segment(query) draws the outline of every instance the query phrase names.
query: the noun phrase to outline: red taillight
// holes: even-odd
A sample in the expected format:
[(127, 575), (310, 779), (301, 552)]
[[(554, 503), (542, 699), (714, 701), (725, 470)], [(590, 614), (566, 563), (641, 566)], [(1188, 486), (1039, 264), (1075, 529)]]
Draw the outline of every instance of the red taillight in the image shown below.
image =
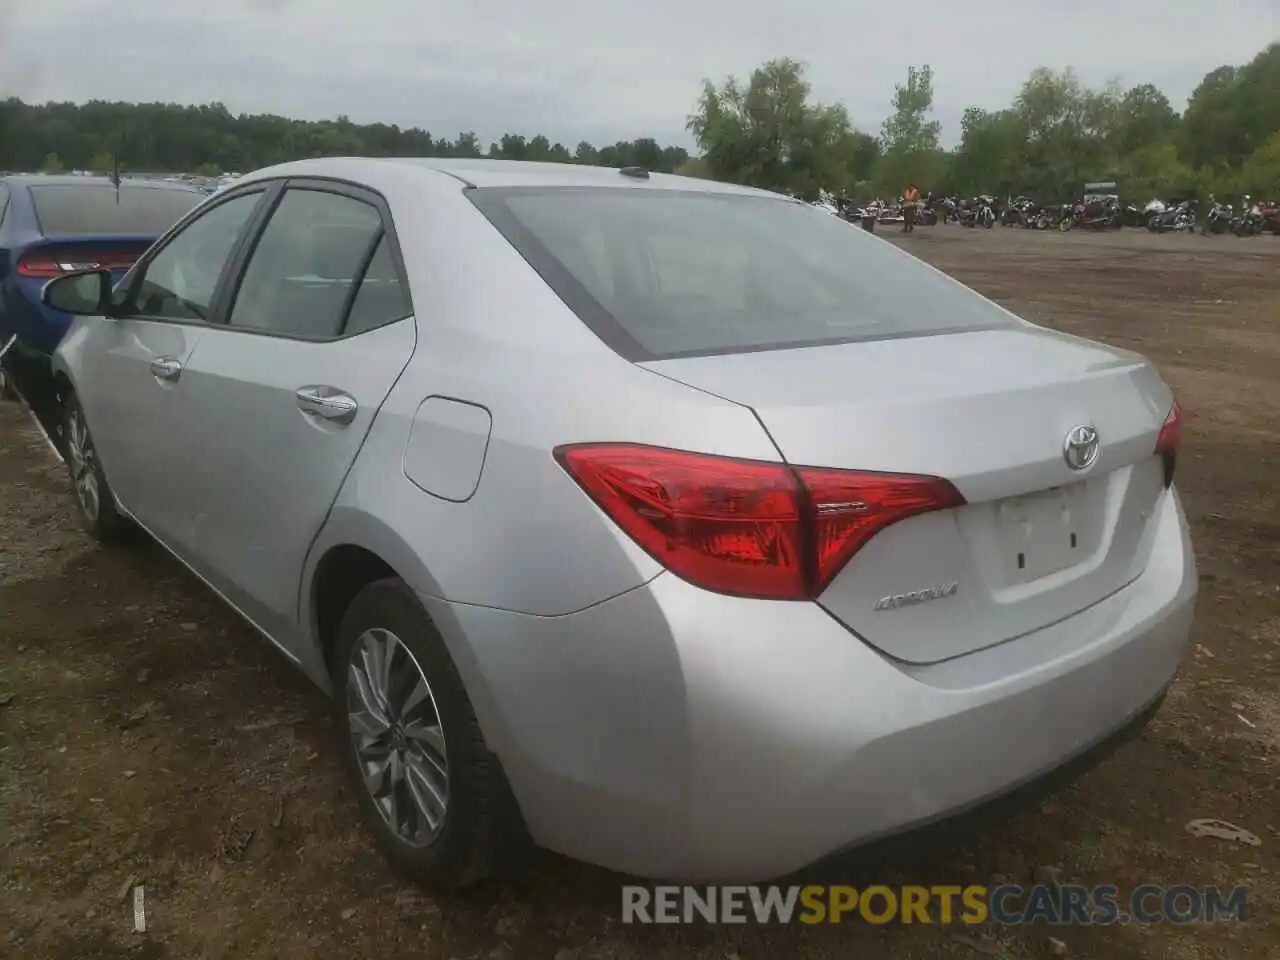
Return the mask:
[(1179, 404), (1175, 399), (1160, 430), (1157, 441), (1156, 452), (1161, 454), (1168, 453), (1176, 453), (1180, 443), (1182, 420), (1182, 412)]
[(965, 499), (947, 480), (931, 477), (812, 468), (793, 468), (785, 464), (743, 460), (628, 444), (590, 444), (559, 447), (554, 456), (588, 495), (635, 541), (666, 568), (699, 587), (725, 594), (797, 601), (817, 597), (861, 546), (884, 527), (915, 514), (962, 505)]
[(53, 253), (45, 250), (40, 250), (23, 254), (19, 259), (16, 266), (16, 271), (20, 276), (32, 278), (47, 278), (59, 276), (64, 271)]
[(1164, 466), (1164, 483), (1166, 488), (1171, 485), (1176, 467), (1176, 457), (1181, 438), (1182, 412), (1179, 404), (1175, 399), (1159, 432), (1155, 452), (1162, 457)]
[(33, 278), (52, 278), (71, 270), (88, 269), (105, 269), (118, 272), (129, 269), (137, 259), (137, 254), (128, 251), (61, 248), (44, 247), (28, 251), (20, 257), (16, 266), (17, 273), (21, 276)]

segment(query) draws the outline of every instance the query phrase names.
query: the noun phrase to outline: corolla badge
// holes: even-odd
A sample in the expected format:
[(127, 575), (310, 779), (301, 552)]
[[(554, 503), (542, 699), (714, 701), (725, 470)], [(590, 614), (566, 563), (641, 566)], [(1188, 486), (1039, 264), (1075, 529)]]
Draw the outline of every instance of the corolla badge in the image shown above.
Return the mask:
[(958, 582), (951, 582), (900, 594), (885, 596), (876, 601), (873, 608), (876, 611), (892, 610), (953, 596), (958, 592)]
[(1095, 463), (1101, 449), (1097, 430), (1092, 425), (1078, 425), (1070, 429), (1065, 438), (1063, 448), (1063, 456), (1066, 463), (1072, 471), (1083, 471)]

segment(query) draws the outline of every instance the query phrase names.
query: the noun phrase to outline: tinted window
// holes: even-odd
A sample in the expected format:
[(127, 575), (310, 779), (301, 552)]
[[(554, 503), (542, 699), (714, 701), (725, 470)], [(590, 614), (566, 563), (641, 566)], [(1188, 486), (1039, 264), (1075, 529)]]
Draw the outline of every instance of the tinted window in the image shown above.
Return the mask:
[(233, 198), (206, 211), (176, 234), (148, 264), (134, 295), (134, 313), (177, 320), (204, 320), (208, 318), (218, 281), (239, 236), (261, 198), (261, 193), (252, 193)]
[(396, 271), (391, 253), (390, 240), (384, 235), (380, 241), (360, 284), (343, 332), (347, 335), (354, 335), (409, 315), (411, 308), (402, 282)]
[(194, 191), (122, 185), (117, 198), (117, 190), (108, 184), (32, 186), (30, 190), (37, 218), (44, 236), (100, 235), (105, 236), (160, 236), (184, 216), (204, 197)]
[(349, 196), (307, 189), (291, 189), (287, 190), (260, 238), (245, 273), (230, 318), (231, 325), (309, 338), (328, 338), (339, 334), (349, 295), (373, 245), (381, 233), (381, 218), (375, 207)]
[(650, 191), (575, 189), (472, 190), (474, 201), (576, 312), (610, 343), (635, 359), (777, 348), (1011, 325), (1013, 321), (985, 300), (889, 244), (828, 213), (800, 203), (765, 198)]

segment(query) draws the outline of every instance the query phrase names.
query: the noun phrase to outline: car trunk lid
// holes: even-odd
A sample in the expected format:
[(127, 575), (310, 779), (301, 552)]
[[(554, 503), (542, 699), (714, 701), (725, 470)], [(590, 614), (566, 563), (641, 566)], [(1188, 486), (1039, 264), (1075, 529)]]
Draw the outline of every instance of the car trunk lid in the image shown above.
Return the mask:
[[(894, 658), (916, 663), (936, 662), (1002, 642), (1066, 618), (1124, 587), (1144, 570), (1151, 546), (1155, 507), (1164, 487), (1164, 467), (1153, 451), (1173, 397), (1153, 367), (1136, 355), (1030, 326), (1018, 328), (648, 362), (643, 367), (752, 408), (788, 463), (805, 466), (922, 474), (950, 479), (968, 501), (961, 507), (911, 517), (885, 529), (859, 550), (817, 601), (863, 639)], [(1096, 461), (1075, 471), (1066, 461), (1067, 434), (1080, 425), (1097, 429)]]

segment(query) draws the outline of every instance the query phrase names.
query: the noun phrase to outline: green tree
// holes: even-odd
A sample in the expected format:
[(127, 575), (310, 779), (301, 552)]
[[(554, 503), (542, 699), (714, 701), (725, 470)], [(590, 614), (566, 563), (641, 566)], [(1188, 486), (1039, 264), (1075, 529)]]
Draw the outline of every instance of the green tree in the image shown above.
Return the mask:
[(854, 134), (845, 106), (810, 102), (811, 91), (802, 62), (785, 57), (766, 62), (752, 72), (746, 84), (731, 76), (718, 86), (708, 79), (686, 125), (697, 140), (707, 170), (713, 177), (812, 198), (819, 189), (850, 178), (849, 162), (856, 157)]
[(478, 140), (475, 133), (468, 131), (459, 135), (452, 152), (454, 156), (469, 158), (476, 158), (482, 155)]
[[(111, 169), (102, 159), (119, 151), (123, 163), (133, 170), (156, 172), (190, 172), (206, 164), (237, 173), (301, 157), (334, 155), (475, 157), (483, 154), (474, 132), (462, 132), (455, 141), (433, 136), (426, 130), (382, 123), (358, 124), (343, 116), (331, 120), (303, 121), (272, 115), (233, 115), (220, 103), (191, 106), (173, 104), (104, 102), (29, 104), (15, 98), (0, 99), (0, 169), (41, 170), (48, 154), (57, 153), (63, 165), (76, 169)], [(576, 154), (544, 137), (509, 134), (492, 148), (491, 156), (514, 158), (532, 149), (543, 159), (555, 162), (597, 162), (601, 152), (590, 143)], [(611, 145), (609, 157), (627, 162), (638, 152), (655, 171), (671, 172), (689, 157), (682, 147), (664, 146), (644, 137)]]
[(1170, 139), (1139, 148), (1124, 158), (1121, 181), (1124, 192), (1136, 201), (1141, 202), (1154, 198), (1166, 199), (1195, 196), (1200, 192), (1199, 179), (1195, 171), (1180, 159), (1175, 145)]
[(893, 112), (883, 123), (880, 141), (883, 151), (877, 182), (882, 192), (896, 195), (908, 181), (923, 189), (932, 189), (941, 180), (946, 164), (939, 146), (940, 122), (929, 119), (933, 104), (933, 72), (930, 66), (908, 67), (906, 82), (895, 86), (892, 100)]
[(688, 160), (674, 171), (677, 175), (689, 177), (701, 178), (705, 179), (710, 177), (710, 173), (707, 167), (706, 161), (700, 157), (695, 157)]
[(1220, 177), (1225, 170), (1238, 171), (1247, 157), (1264, 145), (1276, 130), (1280, 130), (1280, 43), (1273, 43), (1244, 66), (1222, 66), (1208, 73), (1192, 94), (1185, 112), (1180, 133), (1180, 145), (1184, 160), (1193, 166), (1218, 171)]
[(1256, 199), (1265, 199), (1273, 201), (1280, 199), (1280, 128), (1243, 162), (1238, 179), (1239, 192), (1250, 194)]
[(115, 160), (114, 155), (106, 151), (101, 151), (93, 155), (88, 168), (94, 173), (100, 175), (106, 175), (112, 173), (115, 168)]
[(1110, 177), (1116, 173), (1117, 159), (1109, 146), (1119, 122), (1122, 97), (1115, 83), (1095, 92), (1083, 87), (1074, 71), (1069, 68), (1057, 73), (1044, 67), (1034, 71), (1023, 86), (1012, 107), (1026, 135), (1022, 180), (1029, 191), (1040, 198), (1064, 200), (1079, 196), (1085, 182)]
[(962, 193), (1028, 194), (1042, 201), (1075, 198), (1086, 180), (1116, 179), (1130, 198), (1213, 192), (1228, 198), (1245, 191), (1260, 197), (1277, 194), (1275, 137), (1280, 128), (1280, 44), (1271, 44), (1246, 64), (1224, 66), (1207, 73), (1179, 118), (1165, 95), (1153, 85), (1085, 87), (1072, 71), (1035, 70), (1006, 109), (966, 110), (955, 151), (940, 150), (938, 123), (931, 118), (935, 78), (929, 67), (912, 67), (893, 93), (893, 112), (876, 138), (853, 128), (844, 105), (814, 102), (802, 63), (785, 57), (762, 64), (743, 81), (705, 82), (688, 122), (702, 155), (691, 163), (688, 150), (646, 137), (597, 145), (584, 141), (568, 147), (534, 131), (504, 134), (484, 152), (473, 132), (463, 132), (453, 140), (421, 128), (382, 123), (359, 124), (344, 116), (312, 122), (268, 114), (234, 115), (221, 103), (194, 105), (106, 102), (29, 104), (15, 98), (0, 99), (0, 170), (92, 169), (108, 173), (115, 153), (130, 170), (155, 172), (244, 171), (297, 158), (328, 155), (488, 157), (644, 167), (659, 172), (679, 170), (811, 197), (823, 188), (865, 199), (874, 190), (894, 194), (910, 179), (924, 190), (945, 188)]
[(1125, 156), (1165, 141), (1177, 130), (1179, 120), (1166, 95), (1153, 85), (1148, 83), (1135, 86), (1124, 93), (1117, 104), (1112, 149), (1118, 156)]
[(964, 113), (961, 124), (961, 140), (952, 157), (949, 187), (965, 197), (989, 192), (1002, 196), (1019, 194), (1028, 189), (1024, 181), (1026, 126), (1021, 116), (1013, 110), (987, 111), (971, 106)]
[(933, 106), (933, 73), (930, 65), (908, 67), (906, 83), (895, 85), (892, 101), (893, 111), (883, 123), (880, 140), (883, 153), (878, 180), (884, 192), (896, 193), (908, 181), (929, 187), (938, 179), (941, 171), (939, 146), (940, 124), (928, 118)]

